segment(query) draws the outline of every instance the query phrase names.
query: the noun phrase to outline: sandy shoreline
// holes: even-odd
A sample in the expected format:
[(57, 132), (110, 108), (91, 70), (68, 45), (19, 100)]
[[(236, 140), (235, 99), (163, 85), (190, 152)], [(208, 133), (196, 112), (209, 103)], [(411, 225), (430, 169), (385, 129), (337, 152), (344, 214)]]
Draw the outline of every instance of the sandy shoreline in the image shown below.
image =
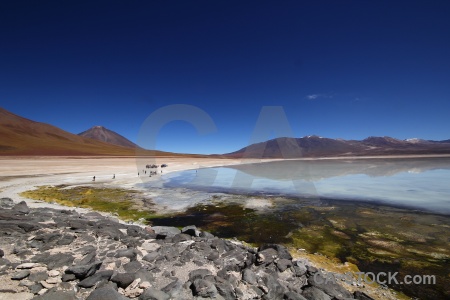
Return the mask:
[[(24, 198), (19, 195), (22, 192), (32, 189), (37, 186), (66, 184), (71, 185), (91, 185), (108, 186), (122, 188), (134, 188), (136, 184), (142, 183), (149, 178), (138, 177), (138, 164), (148, 161), (151, 164), (168, 164), (168, 167), (163, 169), (164, 174), (179, 171), (207, 167), (220, 166), (241, 163), (241, 160), (210, 159), (198, 158), (150, 158), (146, 160), (131, 158), (78, 158), (56, 157), (32, 157), (28, 158), (20, 157), (13, 158), (9, 157), (2, 157), (0, 160), (0, 197), (8, 197), (17, 202), (23, 200), (31, 207), (42, 207), (65, 208), (61, 206)], [(93, 176), (96, 176), (96, 182), (92, 181)], [(79, 209), (80, 211), (87, 211), (83, 209)], [(115, 173), (115, 179), (112, 178)]]
[[(139, 184), (148, 182), (148, 180), (157, 181), (160, 177), (172, 172), (211, 167), (215, 167), (248, 163), (256, 163), (279, 160), (280, 159), (240, 159), (177, 157), (70, 157), (0, 157), (0, 197), (8, 197), (16, 201), (25, 201), (32, 207), (54, 207), (62, 208), (61, 206), (23, 198), (19, 194), (24, 191), (30, 190), (37, 186), (66, 184), (71, 185), (94, 185), (130, 189), (136, 189)], [(342, 157), (313, 159), (305, 158), (300, 160), (323, 160), (374, 159), (444, 157), (450, 156), (423, 155), (419, 156), (360, 157)], [(167, 164), (168, 168), (158, 169), (158, 175), (150, 179), (147, 175), (143, 176), (143, 170), (146, 164)], [(181, 209), (187, 205), (182, 199), (176, 199), (179, 194), (175, 193), (171, 204)], [(151, 196), (159, 196), (151, 191), (146, 191)], [(96, 182), (92, 181), (93, 176), (97, 177)], [(115, 179), (112, 178), (115, 173)]]

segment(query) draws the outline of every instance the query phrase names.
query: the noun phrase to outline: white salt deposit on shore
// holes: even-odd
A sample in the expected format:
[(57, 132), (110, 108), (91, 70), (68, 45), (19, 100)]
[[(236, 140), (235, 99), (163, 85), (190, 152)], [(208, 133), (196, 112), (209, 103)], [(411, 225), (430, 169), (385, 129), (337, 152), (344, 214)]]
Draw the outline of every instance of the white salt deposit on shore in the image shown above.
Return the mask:
[[(85, 158), (71, 157), (1, 157), (0, 162), (0, 197), (8, 197), (17, 202), (24, 200), (30, 207), (47, 207), (65, 209), (61, 205), (27, 199), (20, 196), (21, 192), (33, 189), (38, 186), (67, 184), (73, 186), (88, 185), (93, 186), (132, 189), (136, 190), (138, 185), (149, 179), (138, 168), (136, 158), (95, 158), (89, 157)], [(149, 158), (148, 163), (165, 164), (169, 166), (163, 169), (163, 175), (173, 172), (204, 167), (222, 166), (241, 163), (241, 160), (229, 159), (199, 158)], [(173, 204), (175, 210), (184, 209), (187, 204), (181, 205), (186, 194), (176, 193), (170, 198), (174, 199), (173, 203), (164, 202), (160, 203), (161, 207)], [(152, 197), (158, 197), (163, 191), (142, 189), (142, 191)], [(80, 212), (87, 212), (87, 209), (76, 208)], [(158, 180), (159, 176), (154, 176), (151, 180)], [(146, 160), (140, 158), (139, 163)], [(91, 179), (95, 176), (95, 182)], [(112, 178), (115, 173), (115, 179)]]

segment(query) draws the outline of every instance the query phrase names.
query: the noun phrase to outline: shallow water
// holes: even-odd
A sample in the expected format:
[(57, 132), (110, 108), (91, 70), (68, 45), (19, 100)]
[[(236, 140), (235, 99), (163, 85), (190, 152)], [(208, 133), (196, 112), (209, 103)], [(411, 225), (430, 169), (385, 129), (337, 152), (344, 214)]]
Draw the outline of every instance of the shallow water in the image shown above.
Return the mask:
[(183, 188), (199, 191), (250, 194), (278, 195), (303, 198), (320, 199), (354, 200), (375, 203), (381, 203), (395, 206), (406, 207), (443, 214), (450, 215), (450, 158), (396, 159), (386, 159), (321, 160), (307, 161), (298, 160), (280, 161), (184, 171), (165, 175), (160, 183), (147, 183), (148, 188), (156, 184), (164, 188)]
[(305, 249), (309, 253), (320, 253), (329, 257), (354, 263), (364, 272), (398, 272), (402, 275), (431, 274), (437, 277), (437, 285), (391, 285), (396, 289), (421, 299), (447, 299), (450, 294), (448, 274), (450, 251), (448, 244), (450, 233), (450, 158), (429, 158), (425, 159), (370, 159), (301, 161), (295, 160), (202, 169), (166, 174), (158, 179), (144, 184), (150, 193), (155, 193), (154, 202), (169, 206), (184, 207), (185, 211), (174, 215), (148, 220), (154, 225), (186, 226), (195, 225), (222, 237), (235, 237), (257, 245), (265, 243), (281, 243), (293, 249)]

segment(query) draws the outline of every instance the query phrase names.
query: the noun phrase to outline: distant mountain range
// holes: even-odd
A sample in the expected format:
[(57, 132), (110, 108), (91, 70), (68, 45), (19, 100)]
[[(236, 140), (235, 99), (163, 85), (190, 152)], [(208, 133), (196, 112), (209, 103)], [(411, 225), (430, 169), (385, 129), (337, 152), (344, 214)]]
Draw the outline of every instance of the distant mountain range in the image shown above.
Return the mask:
[(428, 154), (450, 154), (450, 140), (437, 141), (414, 139), (401, 140), (390, 137), (369, 137), (363, 140), (355, 140), (333, 139), (313, 135), (300, 138), (287, 138), (289, 137), (278, 138), (259, 143), (253, 144), (231, 153), (223, 154), (227, 157), (242, 158), (288, 158), (311, 157), (353, 156), (366, 156)]
[(87, 138), (89, 138), (107, 143), (119, 146), (131, 148), (140, 148), (139, 146), (127, 139), (121, 135), (102, 126), (95, 126), (91, 128), (78, 134), (80, 136)]
[[(70, 133), (51, 125), (30, 120), (14, 114), (0, 107), (0, 155), (86, 155), (129, 156), (142, 155), (169, 156), (187, 155), (160, 151), (143, 149), (119, 134), (102, 126), (95, 126), (77, 135)], [(253, 144), (234, 152), (215, 156), (233, 158), (289, 158), (312, 157), (354, 156), (407, 155), (418, 154), (450, 154), (450, 140), (435, 141), (418, 139), (399, 140), (391, 137), (370, 137), (360, 141), (355, 140), (331, 139), (313, 135), (300, 138), (290, 138), (286, 137), (273, 139), (265, 142)]]
[[(136, 156), (136, 149), (133, 147), (125, 147), (122, 145), (117, 145), (73, 134), (51, 125), (30, 120), (14, 114), (4, 109), (0, 108), (0, 155), (40, 155), (44, 156), (57, 155), (65, 156), (72, 155), (84, 155), (89, 156), (93, 155), (120, 156)], [(174, 154), (165, 152), (146, 150), (140, 149), (139, 155), (157, 155), (161, 156)], [(117, 135), (114, 132), (111, 136)]]

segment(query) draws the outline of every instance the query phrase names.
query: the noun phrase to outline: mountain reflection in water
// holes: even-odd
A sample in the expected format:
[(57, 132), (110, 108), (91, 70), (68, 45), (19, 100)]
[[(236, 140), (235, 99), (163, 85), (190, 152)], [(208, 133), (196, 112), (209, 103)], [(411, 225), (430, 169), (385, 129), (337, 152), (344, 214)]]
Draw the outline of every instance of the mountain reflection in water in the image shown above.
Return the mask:
[(386, 159), (291, 160), (246, 164), (225, 167), (209, 168), (179, 172), (167, 175), (164, 180), (164, 187), (180, 187), (211, 192), (223, 192), (251, 194), (261, 193), (274, 194), (297, 197), (322, 198), (379, 202), (396, 206), (403, 206), (450, 215), (450, 158), (390, 158)]

